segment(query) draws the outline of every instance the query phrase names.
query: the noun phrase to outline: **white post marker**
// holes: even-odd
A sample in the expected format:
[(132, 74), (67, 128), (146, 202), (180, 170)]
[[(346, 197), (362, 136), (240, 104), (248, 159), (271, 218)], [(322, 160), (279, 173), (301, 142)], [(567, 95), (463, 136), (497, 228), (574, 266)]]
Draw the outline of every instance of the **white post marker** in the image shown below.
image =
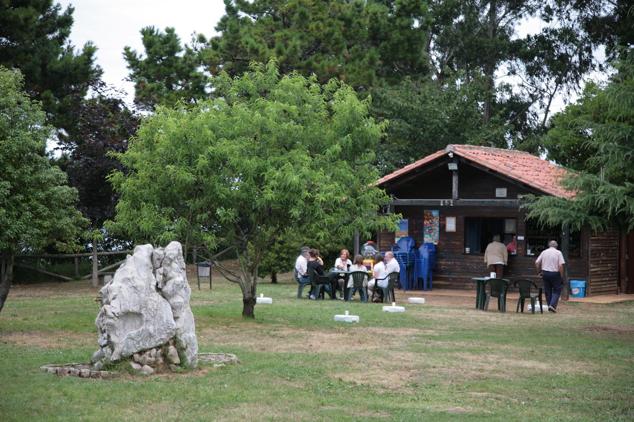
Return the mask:
[(424, 304), (425, 302), (425, 298), (421, 297), (409, 297), (408, 299), (408, 303), (415, 304)]
[(394, 313), (405, 312), (405, 308), (402, 306), (396, 306), (396, 303), (394, 302), (393, 301), (391, 306), (383, 306), (383, 311), (386, 312)]
[(256, 299), (256, 304), (272, 304), (272, 298), (268, 297), (264, 297), (264, 294), (261, 294), (259, 298), (258, 296)]
[(351, 323), (355, 322), (358, 323), (359, 321), (359, 316), (355, 315), (350, 315), (348, 310), (346, 310), (344, 315), (336, 315), (334, 316), (334, 320), (338, 322), (346, 322)]

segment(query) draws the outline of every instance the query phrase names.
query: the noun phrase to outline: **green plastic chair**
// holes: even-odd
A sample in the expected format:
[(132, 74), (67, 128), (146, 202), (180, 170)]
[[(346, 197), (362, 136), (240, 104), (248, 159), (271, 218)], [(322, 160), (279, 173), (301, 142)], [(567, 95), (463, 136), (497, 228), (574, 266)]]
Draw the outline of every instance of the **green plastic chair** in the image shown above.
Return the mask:
[[(518, 289), (519, 293), (519, 297), (516, 309), (516, 313), (520, 311), (520, 307), (522, 314), (524, 311), (525, 299), (530, 299), (532, 312), (534, 315), (535, 311), (536, 302), (539, 301), (540, 311), (543, 315), (542, 301), (542, 297), (543, 289), (538, 287), (534, 281), (526, 279), (515, 280), (514, 284)], [(535, 291), (532, 291), (534, 287)]]
[(323, 275), (313, 274), (311, 283), (314, 292), (317, 292), (316, 298), (324, 299), (324, 291), (327, 291), (332, 299), (335, 297), (335, 293), (332, 290), (332, 284), (329, 276)]
[[(485, 285), (485, 301), (484, 310), (488, 310), (489, 302), (491, 297), (494, 297), (498, 299), (498, 310), (501, 312), (506, 312), (506, 297), (508, 289), (510, 282), (505, 279), (489, 279)], [(488, 285), (488, 291), (486, 290)]]
[(364, 286), (364, 282), (368, 275), (368, 273), (363, 271), (354, 271), (349, 274), (353, 282), (353, 286), (349, 290), (346, 299), (349, 302), (354, 295), (358, 291), (362, 302), (368, 302), (368, 296), (367, 287)]
[[(372, 300), (373, 302), (378, 289), (381, 289), (383, 293), (383, 298), (382, 303), (388, 303), (395, 302), (395, 293), (394, 291), (395, 287), (399, 281), (399, 272), (394, 272), (389, 274), (385, 277), (380, 279), (376, 279), (375, 287), (373, 293)], [(378, 281), (388, 279), (388, 283), (387, 287), (383, 288), (378, 286)]]

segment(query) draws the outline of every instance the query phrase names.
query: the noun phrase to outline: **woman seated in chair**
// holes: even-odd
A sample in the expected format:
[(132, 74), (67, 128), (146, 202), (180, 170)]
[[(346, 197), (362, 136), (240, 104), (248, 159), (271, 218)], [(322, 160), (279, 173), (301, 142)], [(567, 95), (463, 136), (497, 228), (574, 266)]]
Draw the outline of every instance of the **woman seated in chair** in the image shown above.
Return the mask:
[[(363, 263), (364, 259), (362, 255), (355, 256), (354, 262), (349, 268), (349, 272), (357, 272), (355, 271), (363, 272), (367, 274), (367, 269)], [(353, 281), (350, 276), (348, 280), (347, 288), (353, 288)], [(368, 283), (367, 276), (364, 280), (363, 287), (367, 288)]]
[[(342, 249), (340, 252), (340, 256), (336, 259), (334, 268), (337, 270), (347, 271), (351, 268), (352, 264), (351, 260), (349, 258), (350, 254), (347, 249)], [(343, 285), (345, 277), (337, 277), (337, 283), (338, 287), (337, 288), (343, 292)], [(341, 298), (343, 299), (343, 293)]]
[[(311, 274), (311, 277), (321, 276), (325, 275), (323, 267), (323, 261), (319, 255), (319, 251), (316, 249), (309, 249), (309, 256), (307, 266), (307, 270), (308, 274)], [(310, 299), (316, 300), (319, 295), (321, 290), (320, 286), (315, 286), (311, 292)], [(326, 290), (330, 290), (330, 286), (325, 286)]]
[[(373, 277), (368, 283), (368, 294), (370, 298), (372, 298), (376, 287), (377, 280), (379, 280), (379, 287), (387, 287), (388, 280), (387, 279), (387, 271), (383, 259), (383, 255), (377, 254), (374, 259), (375, 263), (373, 269)], [(382, 291), (379, 290), (379, 293), (382, 294)]]

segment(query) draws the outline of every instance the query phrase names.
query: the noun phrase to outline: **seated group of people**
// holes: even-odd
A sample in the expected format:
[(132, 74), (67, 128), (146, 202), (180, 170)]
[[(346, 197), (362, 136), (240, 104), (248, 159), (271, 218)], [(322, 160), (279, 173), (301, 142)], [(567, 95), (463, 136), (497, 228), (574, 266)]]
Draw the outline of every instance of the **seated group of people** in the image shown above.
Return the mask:
[[(339, 256), (336, 260), (332, 271), (328, 275), (324, 270), (324, 265), (323, 260), (320, 255), (319, 250), (303, 247), (295, 263), (295, 269), (297, 276), (297, 281), (301, 284), (310, 284), (312, 275), (317, 275), (322, 276), (327, 275), (331, 277), (332, 285), (337, 284), (342, 293), (341, 299), (344, 299), (343, 294), (345, 290), (343, 286), (345, 280), (348, 280), (346, 287), (353, 288), (353, 281), (351, 277), (341, 277), (337, 270), (349, 272), (359, 271), (369, 274), (368, 268), (364, 264), (364, 257), (360, 255), (355, 256), (354, 262), (350, 260), (350, 252), (346, 249), (341, 249)], [(386, 252), (385, 257), (377, 253), (374, 257), (374, 265), (371, 272), (372, 276), (369, 280), (367, 274), (363, 282), (364, 287), (368, 289), (369, 296), (372, 297), (377, 283), (379, 287), (384, 288), (388, 286), (388, 274), (395, 272), (400, 272), (400, 267), (392, 252)], [(314, 300), (318, 298), (320, 292), (321, 286), (314, 286), (309, 293), (309, 298)], [(335, 294), (328, 285), (326, 289), (333, 298)]]

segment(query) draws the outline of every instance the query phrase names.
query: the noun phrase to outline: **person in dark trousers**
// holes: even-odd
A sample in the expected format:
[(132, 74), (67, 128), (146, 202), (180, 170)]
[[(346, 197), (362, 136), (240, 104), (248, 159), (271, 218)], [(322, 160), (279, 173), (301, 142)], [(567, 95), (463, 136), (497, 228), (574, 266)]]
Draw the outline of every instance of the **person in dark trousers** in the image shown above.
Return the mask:
[(539, 256), (535, 262), (537, 272), (543, 279), (545, 294), (549, 312), (557, 313), (557, 305), (561, 294), (563, 281), (565, 260), (562, 253), (557, 249), (558, 245), (556, 241), (552, 240), (549, 243), (549, 248), (543, 251)]

